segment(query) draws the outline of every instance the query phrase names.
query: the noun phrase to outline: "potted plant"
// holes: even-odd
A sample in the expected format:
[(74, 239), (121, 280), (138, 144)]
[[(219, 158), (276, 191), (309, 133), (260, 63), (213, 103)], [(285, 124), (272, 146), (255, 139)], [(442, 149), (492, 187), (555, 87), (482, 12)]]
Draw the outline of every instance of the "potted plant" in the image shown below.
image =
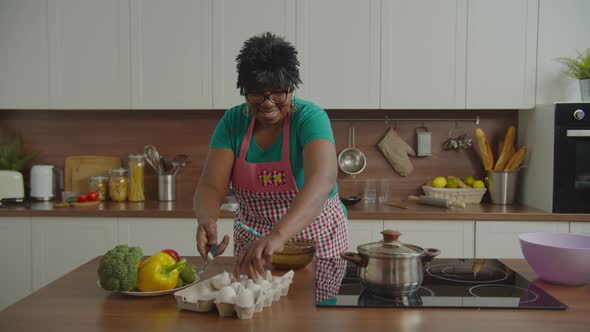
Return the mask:
[(24, 165), (37, 155), (37, 152), (29, 152), (22, 155), (21, 151), (22, 145), (22, 138), (19, 132), (16, 132), (11, 142), (6, 144), (1, 141), (2, 137), (2, 134), (0, 130), (0, 170), (11, 170), (15, 171), (20, 172)]
[(581, 97), (582, 101), (590, 101), (590, 48), (584, 52), (577, 51), (578, 57), (574, 58), (568, 57), (561, 57), (556, 60), (562, 63), (566, 68), (563, 72), (567, 75), (580, 81)]

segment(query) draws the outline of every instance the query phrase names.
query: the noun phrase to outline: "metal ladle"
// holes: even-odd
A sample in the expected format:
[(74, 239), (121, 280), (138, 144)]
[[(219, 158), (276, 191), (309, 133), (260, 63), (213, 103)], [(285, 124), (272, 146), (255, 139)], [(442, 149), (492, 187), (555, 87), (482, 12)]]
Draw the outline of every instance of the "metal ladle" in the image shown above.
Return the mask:
[(338, 156), (338, 164), (340, 169), (345, 173), (351, 175), (355, 175), (359, 174), (366, 168), (367, 162), (366, 157), (363, 152), (355, 147), (355, 128), (352, 123), (349, 128), (349, 147), (341, 151)]
[(170, 174), (176, 175), (180, 167), (184, 167), (190, 164), (191, 162), (186, 154), (179, 154), (175, 156), (171, 162), (172, 168), (169, 173)]

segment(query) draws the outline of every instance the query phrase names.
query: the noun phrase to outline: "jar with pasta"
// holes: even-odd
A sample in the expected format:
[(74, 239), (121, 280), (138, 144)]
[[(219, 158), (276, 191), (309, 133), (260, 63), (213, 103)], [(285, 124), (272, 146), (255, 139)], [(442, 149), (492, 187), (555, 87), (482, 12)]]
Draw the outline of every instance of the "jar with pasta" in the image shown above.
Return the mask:
[(145, 162), (143, 154), (131, 154), (128, 156), (129, 184), (128, 197), (128, 201), (133, 202), (140, 202), (145, 200), (144, 191), (144, 176)]
[(110, 169), (109, 184), (109, 196), (111, 200), (120, 202), (127, 200), (128, 192), (128, 184), (127, 169), (123, 168)]
[(108, 192), (107, 187), (108, 189), (108, 177), (106, 176), (90, 176), (89, 179), (89, 191), (94, 191), (98, 193), (98, 197), (100, 201), (105, 201), (107, 198)]

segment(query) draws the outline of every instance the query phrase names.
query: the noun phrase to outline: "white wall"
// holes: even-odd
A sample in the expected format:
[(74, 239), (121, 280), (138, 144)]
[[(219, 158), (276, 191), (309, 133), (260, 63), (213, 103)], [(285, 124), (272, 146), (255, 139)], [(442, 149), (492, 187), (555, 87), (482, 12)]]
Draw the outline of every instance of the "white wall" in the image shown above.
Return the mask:
[(561, 73), (563, 66), (554, 59), (563, 56), (571, 57), (577, 55), (575, 50), (582, 51), (590, 47), (590, 0), (541, 0), (539, 9), (537, 75), (536, 104), (552, 103), (556, 101), (580, 101), (580, 93), (578, 81)]

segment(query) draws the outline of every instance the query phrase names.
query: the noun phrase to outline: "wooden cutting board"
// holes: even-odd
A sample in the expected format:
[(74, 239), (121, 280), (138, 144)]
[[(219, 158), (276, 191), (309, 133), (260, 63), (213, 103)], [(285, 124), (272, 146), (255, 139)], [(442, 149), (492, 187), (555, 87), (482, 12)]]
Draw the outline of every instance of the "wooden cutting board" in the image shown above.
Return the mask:
[(82, 194), (87, 192), (89, 187), (88, 180), (89, 176), (101, 175), (108, 176), (108, 171), (113, 168), (120, 168), (122, 164), (120, 157), (108, 156), (70, 156), (65, 159), (64, 182), (65, 190)]

